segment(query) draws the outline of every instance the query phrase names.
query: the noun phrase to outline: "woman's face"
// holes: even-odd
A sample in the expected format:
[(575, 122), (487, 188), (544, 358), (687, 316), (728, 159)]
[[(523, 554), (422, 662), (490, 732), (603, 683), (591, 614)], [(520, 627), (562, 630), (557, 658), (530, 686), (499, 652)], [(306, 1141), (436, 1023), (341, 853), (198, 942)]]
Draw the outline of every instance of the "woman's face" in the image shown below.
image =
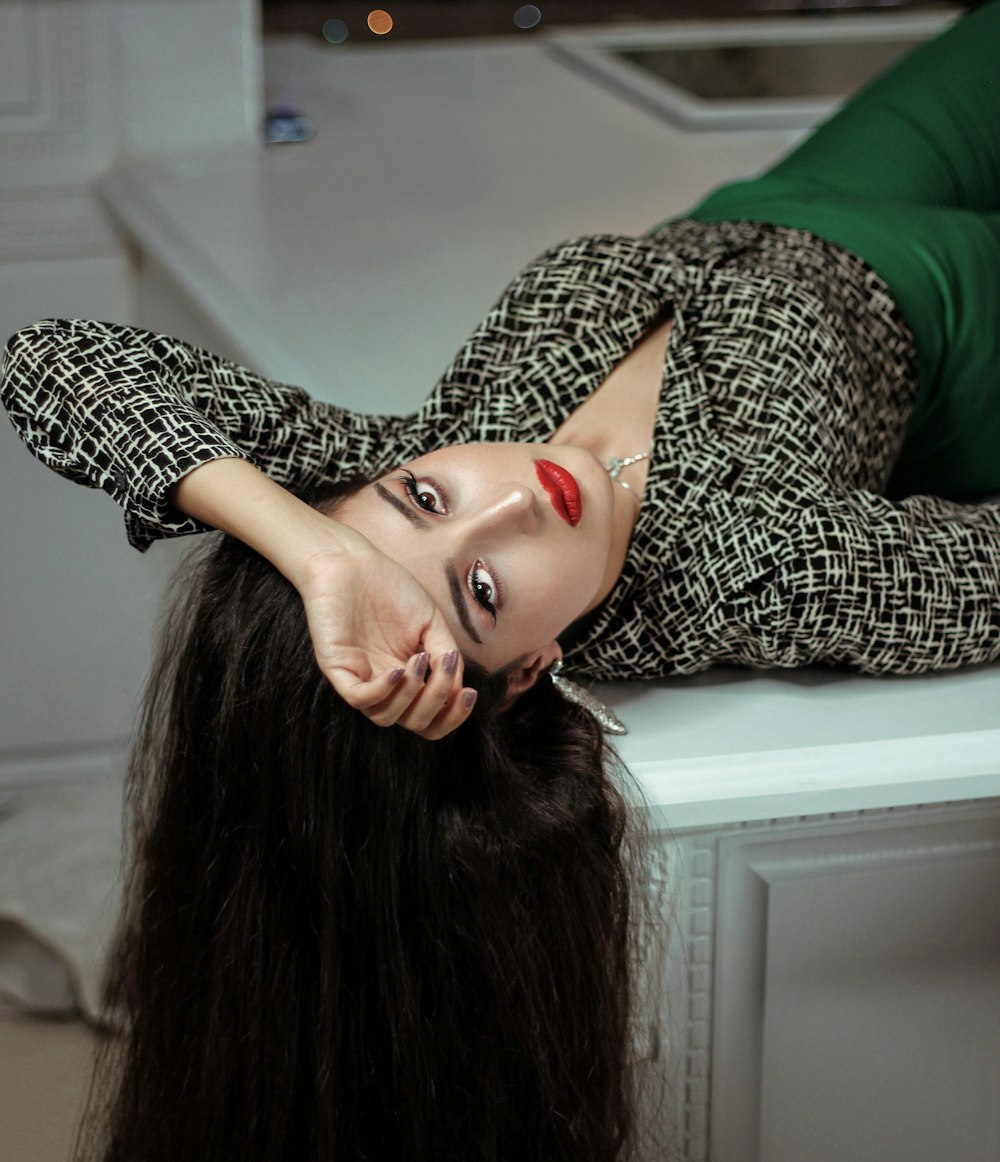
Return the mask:
[(544, 647), (606, 594), (612, 534), (613, 484), (592, 454), (574, 445), (490, 443), (453, 446), (422, 456), (355, 494), (337, 507), (334, 517), (362, 534), (381, 550), (405, 566), (429, 593), (447, 620), (463, 653), (492, 671)]

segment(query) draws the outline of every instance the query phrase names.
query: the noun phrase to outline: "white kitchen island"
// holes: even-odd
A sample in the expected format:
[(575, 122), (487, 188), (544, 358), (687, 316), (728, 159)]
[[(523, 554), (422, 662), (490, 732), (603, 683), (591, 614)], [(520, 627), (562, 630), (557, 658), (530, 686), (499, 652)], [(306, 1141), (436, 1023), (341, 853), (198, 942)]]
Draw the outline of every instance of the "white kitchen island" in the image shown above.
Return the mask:
[[(921, 1162), (994, 1160), (1000, 1148), (1000, 667), (906, 679), (873, 679), (818, 670), (789, 673), (712, 672), (698, 678), (605, 689), (631, 730), (619, 747), (646, 800), (664, 907), (661, 922), (667, 953), (655, 1068), (669, 1079), (669, 1101), (657, 1117), (681, 1158), (737, 1162)], [(340, 48), (293, 38), (268, 46), (267, 75), (271, 102), (296, 106), (316, 123), (311, 142), (132, 160), (103, 184), (107, 204), (136, 249), (141, 323), (197, 341), (338, 403), (362, 410), (404, 412), (415, 407), (516, 268), (554, 241), (582, 232), (638, 232), (690, 205), (713, 185), (763, 167), (793, 141), (798, 131), (686, 132), (605, 90), (557, 60), (540, 39)]]

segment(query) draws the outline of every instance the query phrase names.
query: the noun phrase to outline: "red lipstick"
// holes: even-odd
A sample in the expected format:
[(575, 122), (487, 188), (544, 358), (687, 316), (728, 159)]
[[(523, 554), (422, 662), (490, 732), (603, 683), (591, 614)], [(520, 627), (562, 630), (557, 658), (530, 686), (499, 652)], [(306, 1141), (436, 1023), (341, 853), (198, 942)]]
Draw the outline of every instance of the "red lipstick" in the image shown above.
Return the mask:
[(560, 517), (574, 527), (578, 524), (582, 514), (582, 501), (578, 484), (570, 472), (559, 465), (547, 460), (537, 460), (535, 463), (536, 473), (540, 483), (549, 496), (551, 503)]

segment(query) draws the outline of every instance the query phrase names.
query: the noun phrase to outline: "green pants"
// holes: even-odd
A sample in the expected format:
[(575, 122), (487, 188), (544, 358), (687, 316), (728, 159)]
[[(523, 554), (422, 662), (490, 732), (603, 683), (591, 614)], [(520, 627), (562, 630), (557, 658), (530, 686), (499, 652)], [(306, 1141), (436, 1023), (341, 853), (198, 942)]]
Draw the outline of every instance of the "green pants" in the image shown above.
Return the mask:
[(918, 49), (871, 84), (778, 164), (757, 179), (730, 184), (714, 192), (688, 215), (706, 222), (749, 220), (806, 229), (861, 256), (887, 282), (915, 337), (920, 381), (917, 402), (889, 491), (896, 497), (919, 492), (966, 498), (1000, 491), (1000, 2), (993, 2), (964, 17), (942, 35)]

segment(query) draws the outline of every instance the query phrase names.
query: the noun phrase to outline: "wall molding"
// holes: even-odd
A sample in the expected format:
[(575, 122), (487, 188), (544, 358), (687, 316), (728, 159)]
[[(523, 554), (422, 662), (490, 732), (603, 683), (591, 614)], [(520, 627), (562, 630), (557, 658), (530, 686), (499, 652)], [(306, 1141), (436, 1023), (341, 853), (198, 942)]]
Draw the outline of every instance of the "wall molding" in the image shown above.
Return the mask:
[(0, 134), (6, 135), (15, 132), (34, 132), (51, 127), (53, 115), (54, 76), (49, 37), (45, 35), (42, 25), (47, 23), (51, 10), (24, 0), (7, 0), (0, 11)]
[(0, 83), (0, 172), (4, 188), (31, 187), (41, 183), (90, 180), (106, 169), (111, 162), (118, 129), (115, 97), (116, 75), (111, 63), (115, 40), (104, 3), (80, 3), (75, 0), (5, 0), (0, 7), (0, 72), (6, 79)]

